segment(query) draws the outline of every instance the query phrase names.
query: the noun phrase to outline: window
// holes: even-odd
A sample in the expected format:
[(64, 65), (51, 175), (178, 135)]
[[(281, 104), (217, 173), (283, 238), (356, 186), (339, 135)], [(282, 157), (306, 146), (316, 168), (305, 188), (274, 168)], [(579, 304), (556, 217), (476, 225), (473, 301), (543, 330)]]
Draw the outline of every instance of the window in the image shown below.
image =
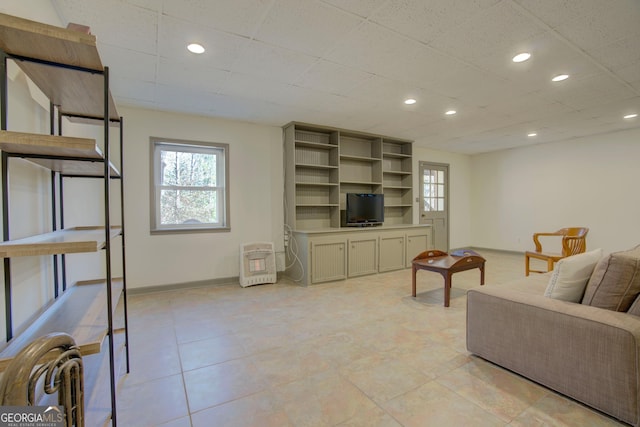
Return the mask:
[(445, 187), (444, 170), (429, 169), (425, 169), (423, 174), (424, 202), (424, 211), (436, 211), (441, 212), (445, 210)]
[(227, 144), (172, 140), (156, 138), (151, 138), (152, 163), (151, 232), (178, 231), (196, 231), (229, 230), (228, 160), (229, 156)]

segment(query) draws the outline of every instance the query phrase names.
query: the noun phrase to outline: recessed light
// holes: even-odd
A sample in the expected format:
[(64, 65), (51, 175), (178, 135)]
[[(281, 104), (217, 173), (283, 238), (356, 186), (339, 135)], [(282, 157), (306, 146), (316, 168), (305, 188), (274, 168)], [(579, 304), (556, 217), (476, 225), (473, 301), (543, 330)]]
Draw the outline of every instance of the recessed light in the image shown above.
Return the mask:
[(523, 52), (518, 54), (512, 58), (512, 61), (517, 63), (526, 61), (527, 60), (531, 57), (531, 54), (527, 52)]
[(537, 133), (533, 132), (530, 133), (526, 136), (530, 137), (534, 137), (537, 136)]
[(405, 104), (410, 105), (415, 104), (417, 101), (415, 99), (409, 98), (404, 101)]
[(634, 114), (629, 114), (624, 116), (623, 118), (626, 119), (632, 119), (638, 117), (638, 114), (636, 113), (632, 113)]
[(455, 110), (449, 110), (444, 113), (447, 115), (454, 115), (458, 112)]
[(554, 77), (552, 79), (553, 82), (557, 82), (565, 80), (569, 78), (569, 75), (567, 74), (559, 74), (561, 75), (557, 75)]
[(205, 48), (201, 45), (196, 43), (192, 43), (187, 46), (187, 49), (191, 52), (195, 54), (201, 54), (205, 52)]

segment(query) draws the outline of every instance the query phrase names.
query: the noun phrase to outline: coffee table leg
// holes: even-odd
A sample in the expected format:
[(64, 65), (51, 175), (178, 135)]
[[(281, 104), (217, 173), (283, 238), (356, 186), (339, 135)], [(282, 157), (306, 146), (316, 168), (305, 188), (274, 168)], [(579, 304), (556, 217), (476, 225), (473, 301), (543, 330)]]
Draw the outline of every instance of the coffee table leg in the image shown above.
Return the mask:
[(481, 273), (481, 282), (480, 284), (481, 286), (484, 285), (485, 269), (485, 265), (483, 262), (479, 268)]
[(416, 297), (416, 277), (417, 269), (413, 264), (412, 267), (412, 296), (415, 297)]
[(445, 273), (447, 274), (443, 274), (444, 280), (445, 278), (444, 289), (444, 306), (449, 308), (450, 304), (450, 298), (451, 282), (451, 278), (452, 274), (449, 272)]

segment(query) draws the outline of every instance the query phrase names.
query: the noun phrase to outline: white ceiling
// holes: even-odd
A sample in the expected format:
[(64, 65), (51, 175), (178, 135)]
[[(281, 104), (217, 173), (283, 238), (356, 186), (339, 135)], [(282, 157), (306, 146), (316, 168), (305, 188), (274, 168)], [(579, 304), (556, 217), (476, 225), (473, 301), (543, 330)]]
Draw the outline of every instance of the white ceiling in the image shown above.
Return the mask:
[[(73, 22), (90, 26), (104, 63), (110, 67), (112, 91), (117, 104), (235, 119), (277, 126), (296, 121), (353, 129), (415, 140), (418, 145), (462, 153), (477, 153), (640, 127), (640, 118), (625, 120), (622, 115), (640, 112), (640, 0), (51, 0), (63, 23)], [(199, 56), (186, 52), (187, 43), (201, 42), (208, 50)], [(510, 58), (522, 51), (532, 52), (531, 60), (515, 64)], [(565, 82), (553, 83), (550, 77), (562, 73), (571, 74)], [(412, 107), (402, 103), (408, 96), (418, 100)], [(455, 116), (443, 115), (449, 109), (458, 110)], [(536, 138), (526, 137), (529, 132), (538, 132)]]

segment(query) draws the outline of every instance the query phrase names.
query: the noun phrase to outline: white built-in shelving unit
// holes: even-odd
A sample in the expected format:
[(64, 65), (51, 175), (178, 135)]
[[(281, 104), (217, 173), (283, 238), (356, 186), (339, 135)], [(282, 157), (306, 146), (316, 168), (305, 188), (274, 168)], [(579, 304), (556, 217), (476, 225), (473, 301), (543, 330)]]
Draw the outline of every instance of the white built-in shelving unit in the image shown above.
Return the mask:
[[(412, 141), (350, 130), (295, 122), (284, 125), (285, 175), (285, 224), (296, 252), (287, 251), (287, 274), (303, 285), (320, 283), (410, 267), (412, 256), (432, 247), (431, 227), (427, 225), (413, 224)], [(346, 193), (365, 193), (384, 194), (384, 224), (380, 227), (341, 227), (341, 212), (346, 208)]]

